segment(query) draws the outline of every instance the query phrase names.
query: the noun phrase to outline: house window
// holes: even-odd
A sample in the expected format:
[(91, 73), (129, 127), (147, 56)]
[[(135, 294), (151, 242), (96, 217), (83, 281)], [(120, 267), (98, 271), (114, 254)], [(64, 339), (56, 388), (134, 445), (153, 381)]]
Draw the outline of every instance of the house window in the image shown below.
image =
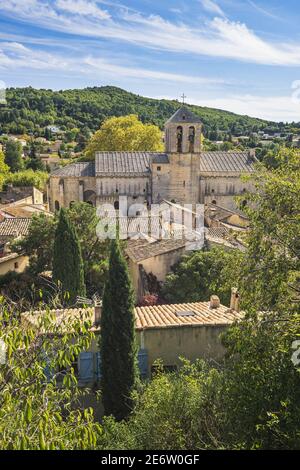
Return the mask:
[(217, 201), (216, 200), (212, 200), (212, 204), (216, 205), (217, 203)]
[(55, 210), (58, 211), (59, 211), (60, 207), (60, 205), (58, 201), (56, 199), (55, 204)]
[(161, 171), (161, 166), (157, 166), (157, 171)]
[(119, 201), (115, 201), (114, 204), (114, 208), (115, 210), (119, 210)]
[(14, 268), (17, 269), (19, 268), (19, 263), (17, 262), (14, 263)]

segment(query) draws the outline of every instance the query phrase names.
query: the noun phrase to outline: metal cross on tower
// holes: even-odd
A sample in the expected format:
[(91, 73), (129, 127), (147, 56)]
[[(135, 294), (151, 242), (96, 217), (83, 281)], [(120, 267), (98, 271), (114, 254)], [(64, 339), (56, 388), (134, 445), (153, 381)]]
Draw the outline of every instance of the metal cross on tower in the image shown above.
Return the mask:
[(183, 106), (185, 103), (185, 98), (187, 98), (187, 97), (183, 92), (183, 95), (181, 95), (182, 101)]

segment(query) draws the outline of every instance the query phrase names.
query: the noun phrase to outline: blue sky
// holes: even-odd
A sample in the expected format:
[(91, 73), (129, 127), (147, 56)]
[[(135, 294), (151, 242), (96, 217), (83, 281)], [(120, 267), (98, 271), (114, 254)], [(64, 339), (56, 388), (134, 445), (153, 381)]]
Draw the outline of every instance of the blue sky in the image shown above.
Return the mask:
[(300, 101), (294, 97), (300, 88), (300, 5), (298, 0), (242, 0), (138, 0), (21, 0), (0, 0), (0, 79), (8, 86), (30, 86), (53, 89), (82, 88), (89, 86), (114, 85), (145, 96), (178, 99), (183, 91), (187, 96), (187, 102), (224, 109), (243, 114), (279, 121), (300, 121)]

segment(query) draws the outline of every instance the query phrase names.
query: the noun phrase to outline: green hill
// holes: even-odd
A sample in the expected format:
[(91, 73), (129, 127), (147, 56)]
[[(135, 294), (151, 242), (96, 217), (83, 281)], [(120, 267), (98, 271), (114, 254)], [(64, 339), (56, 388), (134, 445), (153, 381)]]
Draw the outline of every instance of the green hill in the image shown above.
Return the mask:
[[(11, 88), (7, 90), (7, 105), (0, 106), (0, 134), (7, 133), (19, 134), (30, 133), (37, 135), (44, 135), (45, 127), (49, 125), (59, 126), (63, 130), (77, 128), (84, 133), (97, 130), (104, 119), (110, 116), (119, 116), (133, 113), (138, 115), (143, 122), (158, 124), (162, 129), (164, 122), (180, 107), (178, 101), (161, 100), (146, 98), (115, 87), (106, 86), (81, 89), (54, 91), (45, 89), (23, 88)], [(237, 135), (268, 128), (277, 129), (284, 129), (284, 125), (220, 110), (197, 106), (189, 106), (202, 119), (205, 133), (217, 129)]]

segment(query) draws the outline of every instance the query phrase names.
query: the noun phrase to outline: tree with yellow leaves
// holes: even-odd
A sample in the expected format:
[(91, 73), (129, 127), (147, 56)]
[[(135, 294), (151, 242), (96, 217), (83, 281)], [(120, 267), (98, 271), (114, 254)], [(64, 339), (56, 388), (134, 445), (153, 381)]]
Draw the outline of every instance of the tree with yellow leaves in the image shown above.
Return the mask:
[(113, 117), (106, 120), (104, 122), (98, 131), (93, 135), (88, 144), (85, 154), (87, 158), (92, 160), (95, 156), (95, 152), (100, 151), (163, 151), (162, 134), (160, 130), (157, 126), (150, 124), (144, 124), (139, 120), (137, 115), (132, 115), (134, 114), (121, 117)]

